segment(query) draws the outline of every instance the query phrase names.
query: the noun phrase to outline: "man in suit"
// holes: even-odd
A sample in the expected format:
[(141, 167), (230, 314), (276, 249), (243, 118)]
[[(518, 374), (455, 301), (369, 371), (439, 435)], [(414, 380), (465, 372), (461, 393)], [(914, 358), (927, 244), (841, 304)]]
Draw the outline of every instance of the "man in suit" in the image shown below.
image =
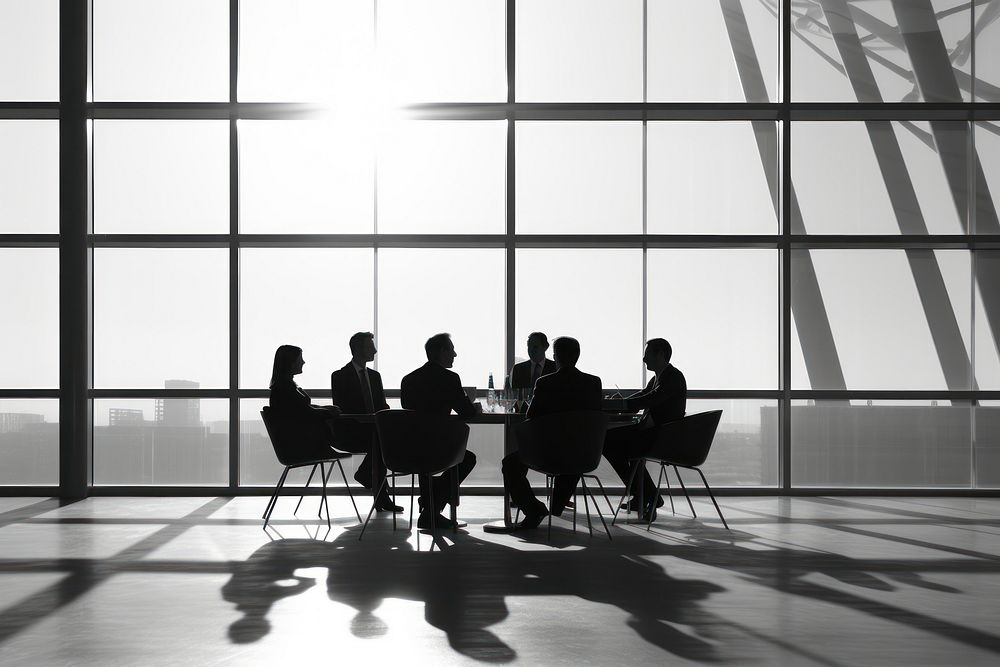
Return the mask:
[[(670, 363), (672, 348), (665, 339), (655, 338), (647, 341), (643, 358), (646, 367), (654, 376), (643, 390), (624, 398), (626, 410), (644, 410), (643, 416), (637, 424), (608, 429), (603, 454), (626, 484), (628, 480), (631, 466), (628, 459), (641, 456), (653, 442), (656, 433), (655, 426), (682, 418), (686, 408), (686, 381), (683, 374)], [(656, 513), (652, 503), (656, 488), (644, 465), (642, 465), (640, 478), (633, 481), (633, 490), (638, 498), (640, 488), (646, 507), (642, 508), (643, 520), (649, 519), (649, 512)], [(638, 503), (634, 498), (628, 508), (634, 511), (638, 510)], [(661, 497), (656, 507), (664, 504)]]
[[(459, 375), (450, 370), (457, 355), (449, 334), (441, 333), (433, 336), (425, 342), (425, 351), (428, 361), (424, 365), (405, 376), (401, 382), (401, 402), (403, 408), (445, 415), (449, 415), (453, 410), (460, 418), (467, 419), (481, 411), (481, 406), (471, 401), (462, 388)], [(433, 491), (436, 507), (430, 507), (429, 496), (424, 480), (420, 480), (420, 503), (421, 511), (417, 527), (428, 529), (436, 525), (440, 527), (453, 527), (453, 522), (442, 514), (445, 505), (452, 500), (448, 472), (435, 478)], [(457, 467), (459, 484), (468, 476), (476, 462), (475, 454), (467, 451), (463, 460)]]
[[(331, 374), (331, 384), (334, 403), (346, 414), (371, 414), (389, 407), (386, 402), (380, 374), (376, 371), (368, 368), (367, 364), (373, 360), (377, 351), (372, 332), (358, 332), (351, 337), (349, 342), (352, 358), (345, 366)], [(338, 419), (334, 425), (335, 446), (345, 451), (366, 454), (355, 475), (355, 479), (364, 487), (371, 488), (373, 481), (373, 466), (376, 473), (375, 488), (379, 487), (385, 476), (385, 469), (378, 451), (372, 452), (375, 431), (374, 424), (365, 424), (349, 419)], [(375, 501), (376, 511), (402, 512), (403, 508), (392, 503), (386, 490)]]
[(533, 332), (528, 336), (527, 343), (528, 360), (514, 365), (511, 370), (509, 378), (509, 386), (513, 389), (533, 389), (539, 377), (553, 373), (557, 370), (555, 362), (546, 358), (545, 353), (549, 347), (549, 343), (545, 334), (541, 332)]
[[(534, 389), (534, 394), (526, 414), (528, 420), (550, 414), (579, 410), (600, 410), (602, 402), (602, 384), (599, 377), (581, 372), (576, 367), (580, 354), (580, 347), (577, 340), (569, 337), (560, 337), (553, 342), (556, 372), (538, 377)], [(548, 508), (533, 495), (527, 479), (528, 467), (521, 461), (518, 451), (505, 456), (502, 462), (502, 472), (505, 486), (513, 502), (523, 511), (524, 519), (510, 529), (489, 525), (484, 528), (489, 532), (504, 532), (536, 528), (548, 513)], [(575, 475), (561, 475), (556, 477), (552, 498), (552, 512), (558, 516), (562, 512), (576, 487), (579, 478)]]

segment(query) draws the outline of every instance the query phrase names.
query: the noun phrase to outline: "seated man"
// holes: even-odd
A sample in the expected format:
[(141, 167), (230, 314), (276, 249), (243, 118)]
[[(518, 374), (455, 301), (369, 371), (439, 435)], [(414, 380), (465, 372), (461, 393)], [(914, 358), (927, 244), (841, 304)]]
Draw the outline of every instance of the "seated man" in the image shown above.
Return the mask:
[[(352, 359), (345, 366), (331, 374), (332, 399), (346, 414), (371, 414), (389, 407), (386, 402), (380, 373), (367, 367), (367, 363), (373, 361), (377, 350), (374, 343), (374, 334), (367, 332), (358, 332), (350, 338), (349, 343)], [(344, 451), (366, 454), (355, 475), (355, 479), (365, 488), (372, 488), (374, 466), (376, 476), (374, 488), (379, 488), (386, 474), (379, 452), (371, 452), (375, 433), (374, 424), (361, 423), (348, 419), (338, 419), (334, 424), (335, 447)], [(403, 508), (392, 503), (386, 490), (374, 502), (377, 511), (403, 512)]]
[[(656, 432), (654, 426), (682, 418), (686, 408), (686, 382), (683, 374), (670, 363), (672, 348), (665, 339), (655, 338), (647, 341), (643, 358), (646, 368), (654, 374), (645, 389), (625, 398), (627, 410), (645, 410), (639, 423), (609, 429), (605, 439), (604, 456), (614, 468), (624, 483), (628, 482), (631, 466), (628, 459), (643, 455), (655, 438)], [(656, 512), (651, 503), (655, 493), (655, 486), (644, 465), (638, 479), (633, 480), (633, 492), (637, 498), (641, 494), (646, 505), (642, 510), (643, 520), (648, 520), (650, 512)], [(638, 511), (638, 504), (634, 499), (628, 509)], [(663, 499), (659, 498), (657, 508), (663, 504)]]
[[(536, 382), (533, 397), (526, 414), (528, 420), (549, 414), (580, 410), (601, 410), (602, 385), (599, 377), (581, 372), (575, 367), (580, 355), (580, 347), (577, 340), (569, 337), (559, 337), (553, 344), (557, 372), (540, 377)], [(505, 456), (502, 462), (502, 472), (505, 485), (513, 501), (524, 514), (524, 519), (510, 529), (489, 526), (484, 527), (489, 533), (536, 528), (548, 513), (546, 506), (534, 496), (527, 479), (528, 467), (521, 461), (518, 451)], [(552, 498), (552, 512), (558, 516), (566, 506), (576, 487), (579, 478), (575, 475), (561, 475), (556, 477)]]
[(509, 377), (509, 387), (513, 389), (533, 389), (538, 378), (542, 376), (556, 372), (557, 368), (555, 363), (544, 356), (549, 346), (546, 335), (541, 332), (533, 332), (528, 336), (527, 343), (528, 360), (514, 365), (511, 370)]
[[(441, 333), (433, 336), (425, 342), (425, 351), (428, 361), (424, 365), (405, 376), (401, 382), (401, 400), (402, 408), (447, 415), (453, 411), (465, 420), (481, 411), (481, 405), (472, 403), (462, 388), (460, 377), (450, 369), (457, 355), (449, 334)], [(424, 480), (420, 480), (420, 503), (421, 511), (418, 523), (419, 528), (429, 529), (436, 525), (440, 527), (453, 527), (452, 521), (441, 514), (446, 504), (452, 500), (448, 474), (434, 478), (434, 497), (436, 507), (430, 507), (429, 496)], [(475, 465), (476, 458), (473, 453), (467, 451), (463, 460), (457, 467), (459, 484), (467, 477)]]

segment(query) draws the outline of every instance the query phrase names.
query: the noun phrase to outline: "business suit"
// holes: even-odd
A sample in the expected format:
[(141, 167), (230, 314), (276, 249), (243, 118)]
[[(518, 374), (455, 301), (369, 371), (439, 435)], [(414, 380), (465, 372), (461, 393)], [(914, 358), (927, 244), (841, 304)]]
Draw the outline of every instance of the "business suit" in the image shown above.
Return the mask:
[[(381, 376), (377, 371), (364, 367), (360, 371), (351, 361), (330, 375), (333, 400), (345, 414), (371, 414), (389, 407), (386, 401)], [(381, 456), (376, 452), (374, 456), (371, 451), (375, 430), (373, 424), (363, 424), (354, 420), (340, 418), (334, 424), (335, 447), (346, 451), (366, 454), (355, 475), (355, 479), (365, 487), (370, 489), (372, 482), (372, 464), (377, 466), (376, 489), (385, 476), (384, 466), (381, 465)], [(364, 372), (368, 387), (363, 387), (361, 372)]]
[(554, 361), (545, 359), (539, 372), (533, 368), (534, 361), (529, 360), (515, 364), (512, 368), (509, 377), (509, 384), (511, 389), (534, 389), (534, 382), (531, 381), (534, 374), (540, 377), (557, 372), (557, 368)]
[(295, 421), (303, 431), (304, 436), (299, 454), (304, 457), (327, 458), (332, 453), (329, 444), (332, 439), (331, 427), (335, 416), (332, 412), (312, 404), (309, 395), (295, 383), (292, 378), (277, 381), (270, 389), (269, 404), (276, 417)]
[[(401, 402), (403, 408), (443, 415), (448, 415), (453, 411), (461, 418), (468, 419), (478, 412), (462, 388), (460, 377), (452, 371), (437, 363), (428, 361), (424, 365), (405, 376), (401, 382)], [(442, 475), (434, 479), (435, 514), (440, 513), (451, 499), (452, 493), (447, 479)], [(471, 452), (467, 451), (462, 462), (457, 467), (459, 485), (467, 477), (475, 465), (477, 457)], [(421, 508), (429, 508), (429, 501), (425, 482), (421, 479), (420, 498)]]
[[(643, 390), (625, 398), (627, 410), (645, 410), (639, 424), (609, 429), (605, 438), (604, 455), (624, 482), (628, 481), (630, 470), (628, 459), (642, 456), (652, 443), (656, 433), (655, 426), (679, 419), (684, 416), (686, 408), (686, 381), (682, 372), (669, 364), (660, 374), (652, 379)], [(633, 483), (643, 487), (635, 486), (635, 496), (641, 493), (648, 502), (655, 492), (655, 486), (650, 476), (643, 465), (641, 478)]]
[[(602, 401), (602, 384), (599, 377), (584, 373), (574, 367), (564, 367), (553, 373), (539, 377), (535, 384), (533, 397), (526, 414), (528, 420), (554, 413), (582, 410), (600, 410)], [(504, 457), (502, 464), (504, 483), (513, 501), (527, 514), (544, 514), (547, 509), (533, 494), (527, 479), (528, 467), (521, 461), (518, 451)], [(576, 487), (579, 478), (575, 475), (561, 475), (556, 477), (552, 499), (553, 511), (558, 514), (565, 506)]]

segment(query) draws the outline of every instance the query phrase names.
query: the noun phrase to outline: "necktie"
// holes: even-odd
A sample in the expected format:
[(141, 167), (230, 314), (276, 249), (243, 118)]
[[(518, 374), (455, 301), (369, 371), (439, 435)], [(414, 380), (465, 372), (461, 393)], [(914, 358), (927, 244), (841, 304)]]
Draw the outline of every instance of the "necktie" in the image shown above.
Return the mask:
[(536, 381), (540, 377), (541, 373), (541, 364), (533, 363), (532, 366), (532, 370), (530, 384), (529, 388), (533, 389)]
[(370, 384), (368, 378), (366, 369), (361, 369), (359, 372), (359, 380), (361, 384), (363, 398), (365, 403), (366, 410), (369, 414), (374, 412), (374, 404)]

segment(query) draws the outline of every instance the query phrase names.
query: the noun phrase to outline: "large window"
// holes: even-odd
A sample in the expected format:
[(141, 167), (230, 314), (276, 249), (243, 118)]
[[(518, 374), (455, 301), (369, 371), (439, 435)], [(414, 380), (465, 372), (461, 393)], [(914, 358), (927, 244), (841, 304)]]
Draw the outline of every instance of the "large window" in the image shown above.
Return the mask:
[[(93, 482), (101, 487), (227, 487), (271, 485), (278, 469), (260, 418), (277, 345), (300, 345), (307, 361), (299, 382), (319, 404), (330, 400), (330, 373), (348, 361), (350, 334), (371, 330), (390, 402), (397, 401), (401, 377), (424, 362), (423, 342), (434, 332), (452, 333), (463, 384), (483, 388), (526, 356), (525, 339), (533, 330), (582, 342), (581, 368), (600, 376), (607, 391), (640, 389), (651, 379), (640, 358), (645, 339), (667, 337), (690, 388), (689, 411), (724, 410), (708, 469), (717, 486), (791, 488), (996, 488), (1000, 483), (996, 411), (1000, 403), (1000, 23), (996, 2), (853, 0), (377, 0), (89, 0), (89, 19), (61, 25), (58, 0), (0, 0), (0, 438), (0, 485), (58, 485), (60, 448), (91, 446)], [(470, 443), (481, 462), (468, 483), (498, 487), (503, 429), (479, 425)], [(58, 99), (81, 71), (59, 59), (74, 42), (89, 49), (88, 99)], [(75, 285), (85, 286), (90, 299), (59, 300)], [(64, 410), (76, 396), (90, 410)]]

